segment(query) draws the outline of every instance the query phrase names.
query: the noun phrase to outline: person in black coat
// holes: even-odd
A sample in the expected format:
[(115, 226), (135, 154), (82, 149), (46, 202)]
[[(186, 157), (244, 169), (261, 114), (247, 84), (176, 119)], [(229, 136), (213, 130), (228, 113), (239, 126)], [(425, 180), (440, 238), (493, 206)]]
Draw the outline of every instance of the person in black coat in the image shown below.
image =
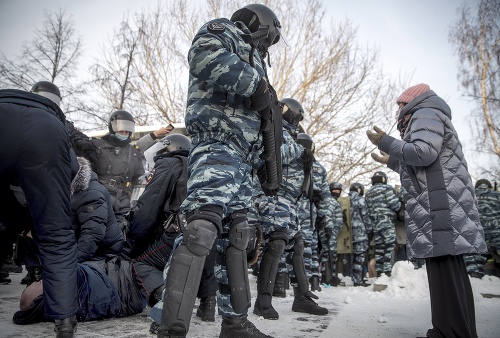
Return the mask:
[(106, 188), (98, 181), (97, 176), (91, 169), (90, 162), (86, 159), (82, 157), (78, 157), (78, 161), (80, 167), (76, 176), (72, 181), (71, 212), (71, 218), (73, 226), (77, 239), (77, 259), (79, 263), (91, 260), (103, 260), (107, 257), (115, 256), (121, 253), (124, 242), (124, 236), (116, 220), (113, 208), (109, 194)]
[[(77, 324), (75, 315), (78, 310), (76, 239), (70, 222), (70, 187), (72, 178), (77, 170), (78, 164), (70, 145), (65, 123), (65, 116), (55, 101), (41, 95), (13, 89), (0, 90), (0, 199), (3, 200), (0, 212), (1, 221), (9, 227), (17, 225), (4, 219), (10, 214), (9, 205), (17, 203), (10, 188), (11, 184), (20, 186), (25, 195), (34, 226), (34, 237), (40, 251), (40, 258), (43, 271), (45, 312), (48, 319), (55, 320), (56, 337), (73, 337)], [(50, 83), (39, 84), (38, 93), (49, 92), (52, 96), (60, 99), (60, 93), (56, 86)]]

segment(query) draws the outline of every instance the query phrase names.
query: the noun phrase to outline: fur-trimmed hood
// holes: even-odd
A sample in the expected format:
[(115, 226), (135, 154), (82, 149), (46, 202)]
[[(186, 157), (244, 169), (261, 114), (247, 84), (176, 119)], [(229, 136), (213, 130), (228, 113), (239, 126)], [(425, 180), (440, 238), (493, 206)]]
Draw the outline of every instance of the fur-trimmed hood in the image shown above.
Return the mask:
[(82, 157), (77, 158), (79, 165), (79, 169), (75, 177), (72, 182), (71, 187), (71, 195), (72, 195), (83, 190), (88, 189), (92, 174), (92, 171), (90, 163), (86, 158)]

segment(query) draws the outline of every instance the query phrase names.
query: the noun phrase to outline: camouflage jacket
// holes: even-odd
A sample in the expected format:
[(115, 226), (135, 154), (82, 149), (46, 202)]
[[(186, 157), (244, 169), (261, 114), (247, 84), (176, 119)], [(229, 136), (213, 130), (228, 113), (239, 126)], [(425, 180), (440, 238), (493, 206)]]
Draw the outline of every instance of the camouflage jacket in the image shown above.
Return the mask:
[(187, 130), (192, 138), (193, 146), (202, 141), (211, 139), (226, 142), (246, 151), (250, 150), (260, 140), (259, 133), (261, 121), (260, 114), (245, 107), (245, 99), (250, 97), (255, 91), (260, 82), (265, 76), (265, 70), (258, 52), (254, 53), (255, 69), (250, 65), (249, 60), (251, 47), (241, 39), (241, 34), (250, 33), (248, 29), (240, 23), (236, 24), (226, 19), (222, 18), (210, 21), (201, 27), (194, 39), (188, 53), (189, 73), (189, 82), (187, 104), (185, 120)]
[(369, 210), (370, 217), (374, 219), (379, 216), (388, 216), (391, 220), (395, 221), (396, 213), (401, 207), (401, 203), (392, 186), (382, 183), (375, 183), (368, 191), (366, 194), (366, 202), (368, 206)]
[(364, 198), (354, 191), (350, 191), (349, 190), (351, 223), (352, 231), (353, 242), (360, 242), (368, 239), (367, 235), (373, 231), (372, 223), (369, 214), (367, 205)]
[(334, 199), (330, 193), (329, 188), (326, 169), (317, 161), (314, 161), (313, 166), (313, 190), (314, 202), (317, 208), (318, 226), (319, 228), (332, 229), (333, 232), (338, 233), (343, 224), (342, 213), (340, 206)]
[(488, 222), (497, 221), (500, 227), (500, 193), (490, 189), (485, 185), (481, 184), (478, 188), (475, 189), (475, 192), (478, 204), (478, 208), (481, 222), (484, 224)]
[(290, 133), (290, 128), (289, 124), (283, 121), (284, 128), (283, 133), (283, 143), (281, 148), (283, 180), (278, 191), (278, 196), (294, 199), (296, 203), (302, 192), (302, 187), (304, 180), (304, 163), (302, 159), (304, 148), (294, 140)]

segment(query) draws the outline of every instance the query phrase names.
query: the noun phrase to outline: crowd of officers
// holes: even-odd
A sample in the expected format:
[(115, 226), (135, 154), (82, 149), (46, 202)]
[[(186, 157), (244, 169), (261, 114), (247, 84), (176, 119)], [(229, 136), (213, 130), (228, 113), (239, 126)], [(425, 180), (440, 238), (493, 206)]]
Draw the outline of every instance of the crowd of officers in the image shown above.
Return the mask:
[[(318, 315), (328, 314), (328, 309), (316, 303), (321, 286), (338, 286), (342, 276), (350, 276), (353, 286), (368, 287), (367, 277), (390, 276), (396, 253), (396, 222), (404, 222), (404, 195), (389, 185), (386, 172), (374, 172), (368, 191), (361, 183), (351, 183), (346, 195), (340, 182), (328, 182), (326, 170), (315, 155), (315, 143), (300, 125), (306, 114), (301, 103), (292, 98), (277, 99), (268, 81), (265, 60), (267, 49), (280, 39), (280, 23), (275, 14), (264, 5), (248, 5), (235, 12), (230, 20), (216, 19), (205, 24), (198, 33), (189, 52), (190, 76), (186, 123), (190, 138), (162, 128), (132, 143), (135, 124), (132, 114), (121, 109), (110, 114), (107, 134), (100, 138), (90, 138), (62, 119), (76, 158), (64, 159), (73, 166), (68, 206), (74, 240), (69, 240), (57, 264), (71, 256), (77, 261), (76, 275), (70, 278), (79, 289), (61, 289), (76, 294), (81, 304), (76, 314), (70, 309), (49, 311), (60, 301), (51, 289), (50, 272), (55, 263), (45, 259), (52, 252), (41, 221), (31, 217), (33, 197), (25, 192), (26, 185), (9, 182), (9, 190), (18, 203), (9, 210), (15, 219), (2, 219), (2, 231), (8, 232), (12, 243), (20, 231), (3, 225), (11, 223), (24, 224), (17, 246), (17, 258), (26, 268), (24, 304), (14, 317), (14, 321), (23, 324), (44, 320), (56, 320), (57, 337), (73, 337), (77, 321), (130, 315), (141, 312), (145, 305), (151, 307), (150, 317), (154, 322), (150, 330), (160, 337), (185, 337), (188, 333), (192, 310), (197, 297), (200, 304), (196, 315), (205, 321), (215, 321), (215, 307), (223, 318), (220, 337), (266, 337), (247, 318), (251, 298), (247, 269), (252, 267), (257, 279), (257, 293), (252, 312), (266, 319), (278, 320), (279, 314), (272, 305), (272, 297), (285, 297), (289, 285), (293, 290), (292, 311)], [(486, 261), (497, 258), (500, 238), (500, 196), (484, 178), (476, 183), (476, 194), (490, 254), (465, 256), (469, 273), (475, 277), (495, 273), (495, 267)], [(2, 97), (30, 100), (37, 109), (59, 110), (60, 91), (53, 83), (43, 81), (34, 85), (30, 93), (7, 91)], [(144, 191), (137, 201), (131, 201), (133, 189), (141, 179), (146, 181)], [(147, 173), (144, 169), (145, 151), (155, 159)], [(98, 308), (92, 301), (98, 294), (109, 303)], [(48, 277), (42, 295), (32, 287)], [(277, 144), (273, 148), (262, 144), (270, 140), (267, 133)], [(8, 271), (2, 270), (3, 283), (8, 283)], [(277, 166), (276, 178), (271, 175), (273, 164)], [(39, 304), (44, 300), (48, 311)]]

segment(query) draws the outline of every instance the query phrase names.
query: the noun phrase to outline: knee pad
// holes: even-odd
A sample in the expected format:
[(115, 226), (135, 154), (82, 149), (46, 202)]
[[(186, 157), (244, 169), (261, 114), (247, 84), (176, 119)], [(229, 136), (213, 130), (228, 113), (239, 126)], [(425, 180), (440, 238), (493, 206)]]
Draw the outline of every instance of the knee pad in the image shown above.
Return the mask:
[(189, 222), (183, 232), (184, 236), (184, 243), (188, 250), (194, 254), (198, 256), (206, 256), (209, 254), (212, 247), (217, 237), (218, 233), (216, 225), (210, 221), (203, 219), (196, 219)]
[(246, 250), (250, 237), (250, 232), (251, 230), (246, 220), (233, 226), (229, 229), (228, 238), (231, 245), (235, 247), (239, 250)]

